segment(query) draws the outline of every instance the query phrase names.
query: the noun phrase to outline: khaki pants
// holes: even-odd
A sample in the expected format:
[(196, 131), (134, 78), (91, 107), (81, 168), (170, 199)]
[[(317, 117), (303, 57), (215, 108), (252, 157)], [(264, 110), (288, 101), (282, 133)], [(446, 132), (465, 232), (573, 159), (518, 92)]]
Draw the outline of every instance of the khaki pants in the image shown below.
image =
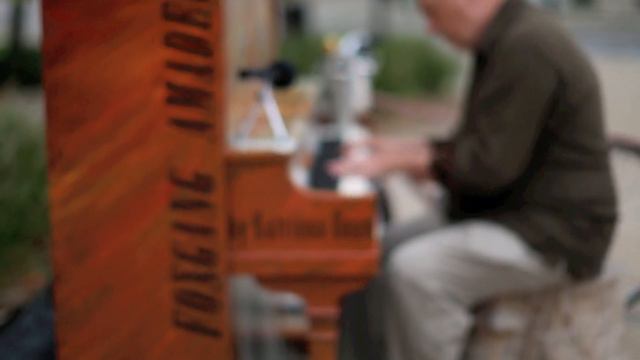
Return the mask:
[(563, 267), (551, 267), (544, 262), (539, 254), (530, 249), (518, 235), (498, 224), (484, 221), (470, 221), (427, 231), (414, 226), (407, 231), (392, 231), (392, 235), (385, 240), (386, 255), (380, 276), (364, 291), (345, 300), (343, 323), (344, 334), (341, 349), (341, 359), (436, 360), (456, 360), (461, 358), (473, 320), (470, 310), (475, 305), (500, 294), (532, 291), (569, 281)]

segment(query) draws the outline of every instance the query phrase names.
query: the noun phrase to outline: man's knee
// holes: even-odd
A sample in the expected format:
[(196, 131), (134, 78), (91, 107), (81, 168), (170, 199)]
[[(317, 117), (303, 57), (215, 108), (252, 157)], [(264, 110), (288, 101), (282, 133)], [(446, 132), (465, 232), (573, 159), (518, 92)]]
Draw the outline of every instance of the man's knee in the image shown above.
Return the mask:
[(426, 254), (419, 251), (413, 246), (407, 245), (399, 248), (390, 254), (385, 270), (388, 286), (392, 289), (409, 288), (413, 291), (419, 290), (423, 295), (434, 295), (442, 294), (445, 281), (445, 272), (438, 268), (437, 262), (430, 254)]

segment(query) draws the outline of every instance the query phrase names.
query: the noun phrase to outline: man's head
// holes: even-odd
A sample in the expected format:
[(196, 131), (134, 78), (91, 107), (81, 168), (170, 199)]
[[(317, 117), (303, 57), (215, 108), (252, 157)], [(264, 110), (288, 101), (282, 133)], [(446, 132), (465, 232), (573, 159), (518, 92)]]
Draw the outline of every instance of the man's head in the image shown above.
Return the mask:
[(417, 0), (420, 7), (428, 20), (430, 29), (435, 32), (440, 34), (454, 44), (463, 48), (472, 48), (476, 45), (483, 33), (487, 25), (495, 15), (503, 3), (509, 0)]

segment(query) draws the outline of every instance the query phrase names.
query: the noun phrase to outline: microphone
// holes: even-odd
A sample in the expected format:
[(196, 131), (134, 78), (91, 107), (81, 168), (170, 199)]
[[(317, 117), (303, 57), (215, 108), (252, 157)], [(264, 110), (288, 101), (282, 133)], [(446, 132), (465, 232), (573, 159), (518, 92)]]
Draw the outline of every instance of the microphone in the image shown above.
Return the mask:
[(297, 75), (295, 67), (290, 63), (283, 61), (276, 61), (271, 66), (264, 68), (251, 68), (241, 69), (238, 75), (240, 79), (245, 80), (254, 78), (269, 82), (276, 88), (285, 88), (291, 85), (295, 80)]

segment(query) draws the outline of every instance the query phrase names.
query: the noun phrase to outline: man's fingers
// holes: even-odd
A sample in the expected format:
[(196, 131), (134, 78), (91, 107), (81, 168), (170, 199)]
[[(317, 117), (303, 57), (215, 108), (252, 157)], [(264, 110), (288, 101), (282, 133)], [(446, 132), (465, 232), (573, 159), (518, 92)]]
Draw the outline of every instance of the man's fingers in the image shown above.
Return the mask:
[(358, 175), (364, 175), (367, 171), (367, 162), (360, 160), (356, 160), (352, 158), (345, 158), (329, 162), (328, 166), (328, 170), (331, 175), (335, 176)]
[(353, 164), (347, 160), (342, 159), (338, 160), (335, 160), (328, 163), (328, 172), (332, 175), (337, 177), (346, 175), (353, 171)]
[(380, 138), (368, 138), (360, 139), (344, 144), (342, 151), (345, 156), (348, 156), (349, 154), (363, 150), (373, 150), (377, 148), (380, 143)]
[(385, 174), (386, 170), (382, 163), (373, 159), (347, 159), (343, 160), (339, 160), (328, 163), (328, 170), (330, 174), (337, 177), (341, 176), (354, 175), (363, 176), (369, 178), (376, 178)]

